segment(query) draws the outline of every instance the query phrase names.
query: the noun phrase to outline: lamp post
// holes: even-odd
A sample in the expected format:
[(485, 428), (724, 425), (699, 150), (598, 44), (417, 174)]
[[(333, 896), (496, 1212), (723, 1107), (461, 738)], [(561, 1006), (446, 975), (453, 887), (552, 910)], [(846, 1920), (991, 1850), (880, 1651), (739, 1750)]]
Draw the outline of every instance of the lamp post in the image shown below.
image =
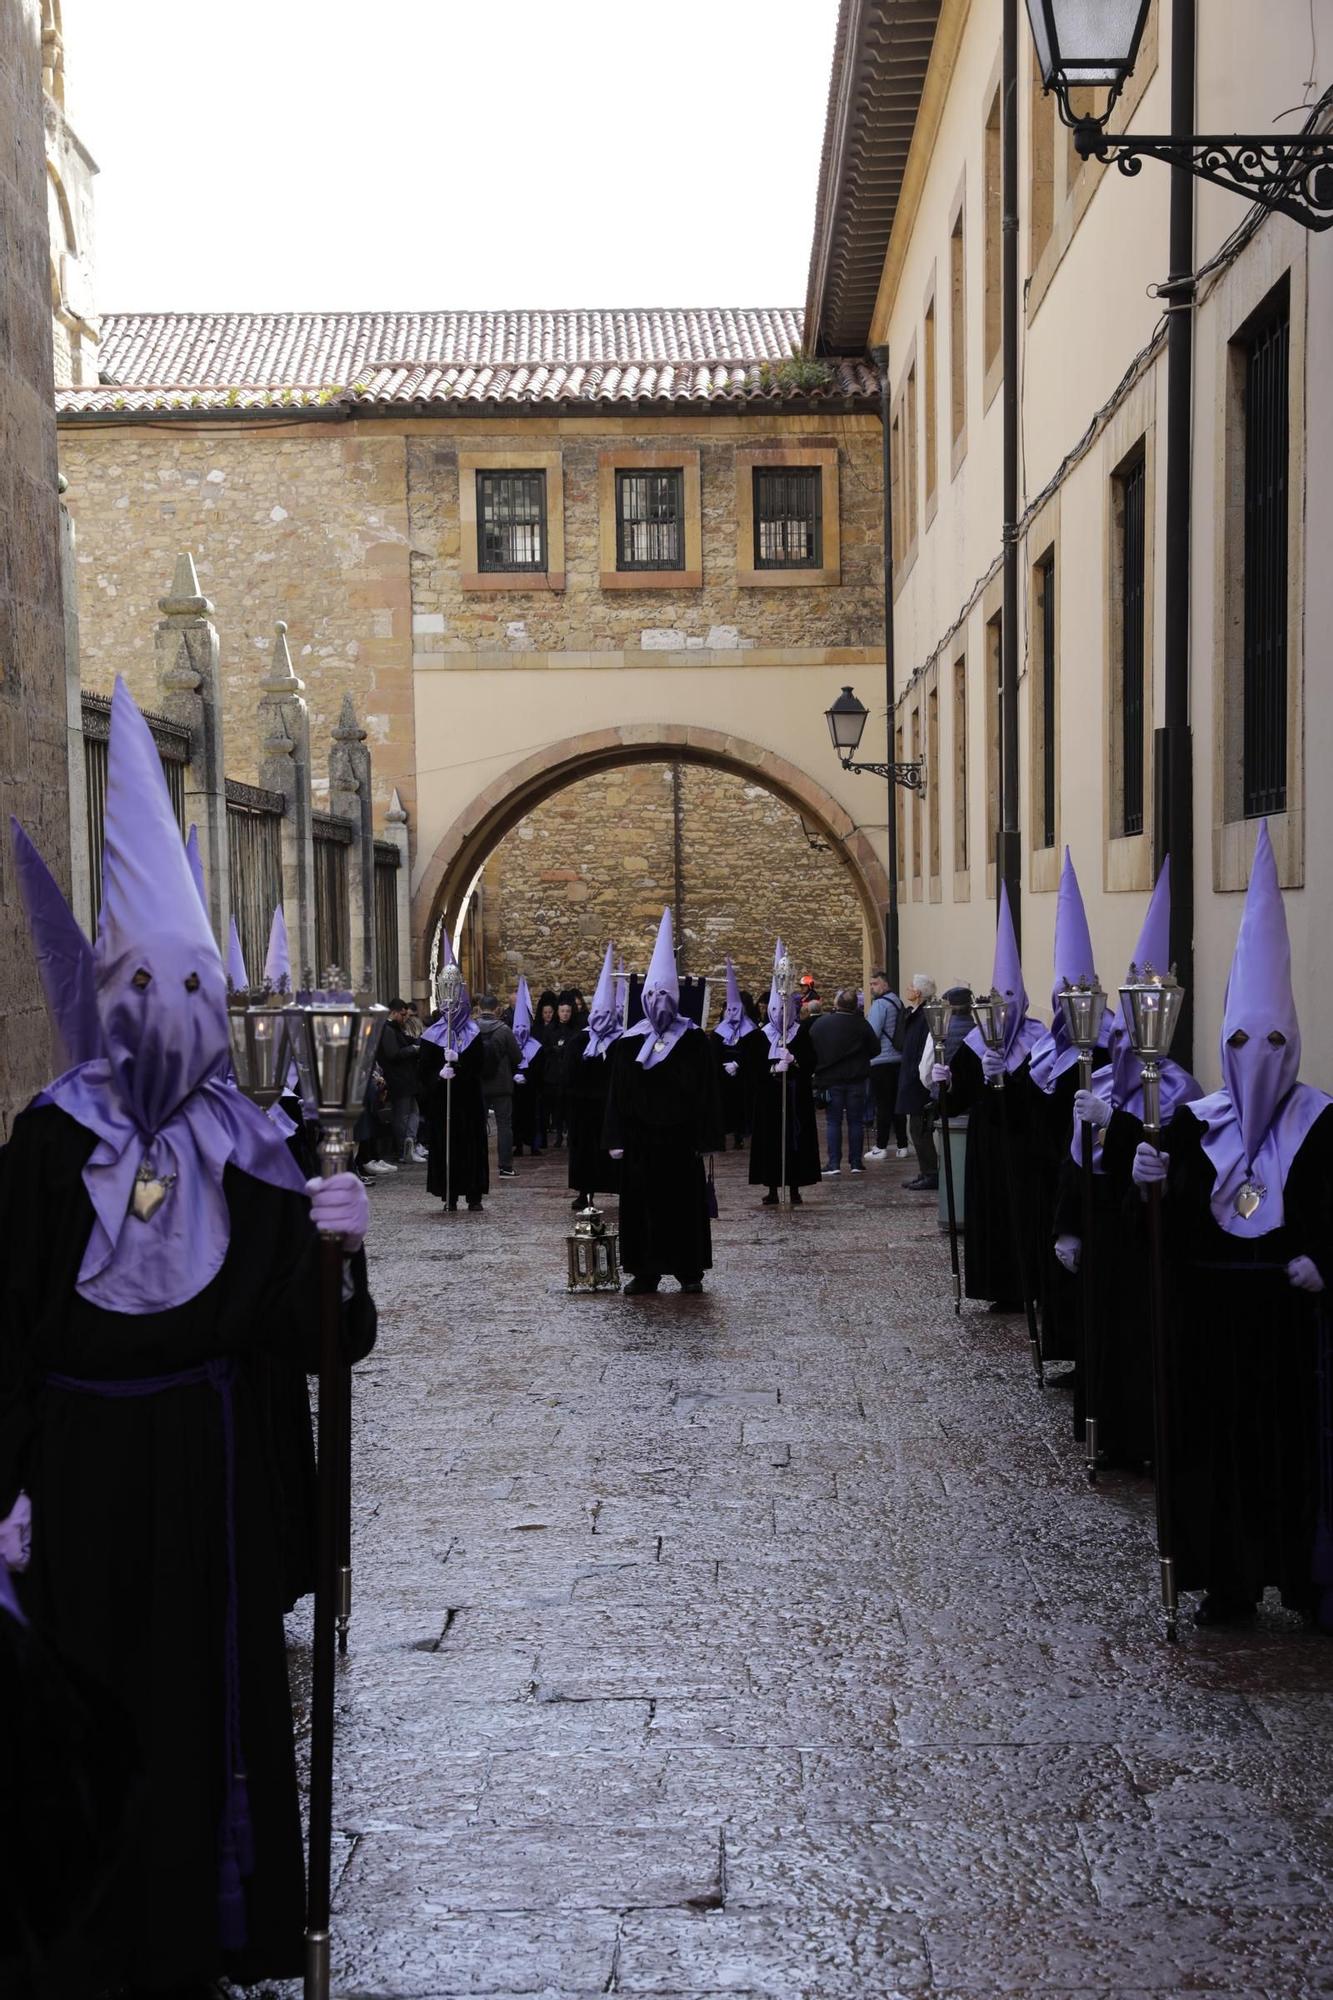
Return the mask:
[[(1094, 1222), (1093, 1183), (1093, 1127), (1084, 1121), (1081, 1144), (1082, 1240), (1080, 1267), (1083, 1332), (1082, 1378), (1086, 1471), (1089, 1484), (1097, 1482), (1099, 1453), (1100, 1347), (1097, 1335), (1093, 1244)], [(1058, 997), (1068, 1034), (1079, 1051), (1080, 1084), (1083, 1091), (1091, 1088), (1093, 1052), (1100, 1040), (1107, 1008), (1107, 996), (1094, 977), (1078, 982), (1066, 981)]]
[[(941, 1135), (950, 1244), (951, 1267), (954, 1287), (956, 1316), (961, 1314), (961, 1279), (958, 1249), (955, 1194), (948, 1113), (944, 1090), (940, 1089), (939, 1100)], [(952, 1010), (949, 1002), (937, 995), (923, 1004), (935, 1051), (935, 1060), (943, 1064), (948, 1020)]]
[[(330, 1973), (331, 1856), (335, 1643), (344, 1645), (350, 1607), (351, 1575), (345, 1540), (350, 1463), (350, 1372), (342, 1350), (342, 1245), (338, 1236), (320, 1237), (319, 1451), (318, 1456), (318, 1549), (313, 1636), (305, 2000), (328, 2000)], [(325, 1179), (346, 1169), (353, 1150), (352, 1129), (361, 1112), (387, 1009), (341, 988), (341, 975), (333, 968), (326, 975), (326, 988), (284, 1006), (291, 1054), (297, 1065), (304, 1101), (318, 1107), (320, 1173)]]
[[(1166, 1355), (1166, 1315), (1163, 1268), (1161, 1186), (1154, 1182), (1146, 1191), (1149, 1247), (1149, 1306), (1154, 1395), (1154, 1481), (1161, 1594), (1168, 1642), (1177, 1641), (1178, 1597), (1175, 1575), (1170, 1446), (1170, 1389)], [(1161, 1132), (1160, 1091), (1161, 1065), (1169, 1051), (1186, 994), (1173, 975), (1131, 965), (1129, 981), (1121, 989), (1121, 1015), (1132, 1049), (1141, 1062), (1145, 1137), (1154, 1144)]]
[[(1004, 1155), (1003, 1170), (1012, 1239), (1029, 1335), (1035, 1375), (1039, 1387), (1045, 1388), (1044, 1368), (1034, 1300), (1030, 1284), (1015, 1179), (1013, 1154), (1005, 1091), (1005, 1072), (1002, 1067), (987, 1083), (1000, 1093), (997, 1106)], [(1003, 1053), (1006, 1026), (1007, 1002), (1001, 993), (993, 990), (975, 997), (971, 1009), (974, 1023), (987, 1049), (997, 1056)]]
[[(1112, 110), (1133, 71), (1151, 0), (1102, 0), (1094, 7), (1085, 0), (1026, 0), (1044, 91), (1055, 94), (1061, 119), (1071, 130), (1079, 156), (1116, 164), (1126, 176), (1137, 176), (1146, 157), (1165, 161), (1318, 231), (1333, 226), (1333, 133), (1319, 132), (1208, 135), (1174, 132), (1170, 135), (1110, 134), (1106, 129)], [(1106, 91), (1105, 108), (1098, 114), (1073, 107), (1071, 92), (1090, 89)]]

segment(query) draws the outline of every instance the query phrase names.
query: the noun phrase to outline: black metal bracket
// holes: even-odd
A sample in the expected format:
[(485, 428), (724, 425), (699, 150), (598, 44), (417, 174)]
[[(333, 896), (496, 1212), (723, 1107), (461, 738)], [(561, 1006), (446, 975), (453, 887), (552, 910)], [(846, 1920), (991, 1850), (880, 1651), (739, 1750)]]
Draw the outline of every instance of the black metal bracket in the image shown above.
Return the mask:
[(1286, 135), (1196, 135), (1188, 139), (1136, 134), (1109, 135), (1093, 121), (1079, 121), (1072, 126), (1074, 145), (1081, 157), (1116, 165), (1126, 177), (1138, 176), (1145, 158), (1159, 159), (1170, 165), (1187, 167), (1194, 175), (1258, 203), (1271, 212), (1281, 212), (1306, 227), (1320, 231), (1333, 227), (1333, 132)]
[(856, 774), (871, 774), (887, 779), (908, 790), (924, 793), (926, 786), (925, 764), (921, 762), (896, 762), (891, 764), (876, 762), (857, 762), (844, 759), (841, 763), (844, 770)]

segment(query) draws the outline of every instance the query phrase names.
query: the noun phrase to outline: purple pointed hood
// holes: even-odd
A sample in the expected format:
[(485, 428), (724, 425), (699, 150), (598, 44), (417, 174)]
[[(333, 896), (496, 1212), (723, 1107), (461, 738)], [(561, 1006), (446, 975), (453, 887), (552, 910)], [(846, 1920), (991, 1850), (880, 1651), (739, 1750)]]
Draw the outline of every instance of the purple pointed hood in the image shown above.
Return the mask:
[(275, 993), (290, 993), (292, 989), (290, 951), (288, 934), (283, 906), (278, 903), (273, 912), (264, 966), (264, 980)]
[(629, 980), (623, 957), (619, 957), (617, 964), (615, 994), (615, 1003), (617, 1016), (623, 1027), (626, 1021), (629, 993)]
[[(1211, 1203), (1215, 1218), (1229, 1234), (1251, 1236), (1270, 1232), (1284, 1220), (1283, 1188), (1292, 1162), (1311, 1126), (1331, 1101), (1323, 1092), (1299, 1083), (1301, 1037), (1292, 990), (1289, 937), (1277, 870), (1265, 819), (1260, 826), (1228, 984), (1221, 1033), (1223, 1089), (1189, 1107), (1205, 1126), (1204, 1148), (1216, 1171)], [(1261, 1199), (1247, 1218), (1235, 1207), (1242, 1188), (1258, 1190)]]
[[(158, 1312), (196, 1296), (221, 1267), (231, 1228), (222, 1179), (228, 1164), (280, 1188), (302, 1191), (304, 1180), (270, 1122), (225, 1078), (229, 1059), (224, 970), (195, 886), (151, 735), (121, 679), (113, 695), (106, 798), (103, 909), (94, 957), (98, 1011), (106, 1055), (71, 1071), (43, 1093), (99, 1140), (82, 1173), (95, 1218), (79, 1274), (79, 1295), (114, 1312)], [(130, 1212), (137, 1179), (158, 1184), (163, 1197), (146, 1221)]]
[(620, 1019), (615, 1008), (615, 978), (613, 968), (613, 945), (608, 943), (604, 961), (590, 1007), (588, 1019), (588, 1040), (584, 1052), (585, 1059), (604, 1056), (621, 1034)]
[[(1109, 1017), (1106, 1038), (1110, 1061), (1093, 1075), (1091, 1090), (1113, 1110), (1122, 1110), (1141, 1121), (1144, 1111), (1141, 1062), (1134, 1052), (1123, 1022), (1119, 1001)], [(1164, 858), (1130, 962), (1133, 971), (1168, 972), (1170, 952), (1170, 856)], [(1202, 1091), (1195, 1077), (1169, 1058), (1161, 1065), (1160, 1096), (1162, 1125), (1167, 1125), (1177, 1109), (1201, 1097)], [(1081, 1162), (1081, 1124), (1076, 1119), (1070, 1148), (1074, 1159)], [(1094, 1141), (1094, 1169), (1101, 1173), (1100, 1134)]]
[[(1006, 885), (1001, 882), (991, 988), (1005, 999), (1005, 1037), (1001, 1052), (1006, 1072), (1012, 1073), (1018, 1070), (1034, 1049), (1044, 1033), (1042, 1023), (1027, 1014), (1028, 1001)], [(966, 1045), (980, 1057), (986, 1046), (979, 1029), (974, 1027), (966, 1038)]]
[(794, 992), (786, 996), (785, 1007), (777, 986), (777, 971), (784, 954), (783, 940), (779, 937), (775, 943), (773, 970), (766, 1006), (766, 1019), (762, 1031), (775, 1058), (783, 1045), (792, 1041), (799, 1023), (800, 997)]
[(202, 907), (207, 911), (208, 901), (197, 826), (193, 822), (189, 828), (185, 844), (186, 857)]
[(728, 954), (726, 961), (726, 999), (724, 1008), (714, 1032), (719, 1040), (726, 1045), (733, 1047), (749, 1033), (755, 1032), (757, 1026), (746, 1014), (733, 961)]
[(102, 1033), (97, 1008), (92, 947), (74, 917), (59, 886), (19, 822), (11, 818), (11, 832), (17, 873), (52, 1033), (55, 1057), (62, 1070), (95, 1058), (102, 1053)]
[(1052, 990), (1052, 1023), (1033, 1049), (1030, 1072), (1034, 1082), (1048, 1095), (1053, 1091), (1056, 1081), (1078, 1061), (1078, 1048), (1070, 1039), (1059, 997), (1065, 983), (1075, 984), (1096, 979), (1095, 963), (1084, 904), (1069, 850), (1066, 846), (1056, 908), (1054, 946), (1054, 972)]
[(679, 1009), (680, 992), (674, 945), (673, 923), (670, 908), (665, 908), (653, 952), (644, 980), (643, 991), (644, 1020), (628, 1031), (631, 1036), (642, 1036), (642, 1047), (637, 1058), (638, 1065), (650, 1069), (663, 1061), (675, 1045), (694, 1025)]
[(248, 992), (250, 982), (245, 962), (236, 918), (233, 914), (229, 919), (229, 928), (227, 966), (227, 983), (229, 991)]
[[(443, 1047), (449, 1055), (459, 1055), (477, 1038), (479, 1030), (472, 1016), (470, 994), (464, 981), (460, 986), (458, 999), (446, 1014), (423, 1034), (423, 1039)], [(441, 971), (457, 962), (447, 929), (441, 924)], [(443, 1005), (441, 991), (437, 988), (437, 1003)]]

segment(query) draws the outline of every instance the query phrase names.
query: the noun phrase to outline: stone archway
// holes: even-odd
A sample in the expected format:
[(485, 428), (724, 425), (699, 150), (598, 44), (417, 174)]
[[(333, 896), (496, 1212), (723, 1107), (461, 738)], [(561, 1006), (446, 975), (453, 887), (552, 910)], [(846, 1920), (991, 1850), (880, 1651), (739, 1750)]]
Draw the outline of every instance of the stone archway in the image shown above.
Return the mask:
[(634, 724), (602, 729), (560, 740), (525, 758), (483, 788), (447, 830), (423, 868), (413, 894), (412, 952), (414, 984), (425, 984), (430, 939), (440, 918), (451, 921), (470, 885), (494, 849), (533, 809), (553, 794), (589, 775), (629, 764), (675, 759), (710, 766), (759, 784), (807, 818), (833, 844), (852, 877), (873, 951), (882, 937), (889, 890), (887, 874), (869, 838), (823, 786), (778, 753), (740, 737), (690, 724)]

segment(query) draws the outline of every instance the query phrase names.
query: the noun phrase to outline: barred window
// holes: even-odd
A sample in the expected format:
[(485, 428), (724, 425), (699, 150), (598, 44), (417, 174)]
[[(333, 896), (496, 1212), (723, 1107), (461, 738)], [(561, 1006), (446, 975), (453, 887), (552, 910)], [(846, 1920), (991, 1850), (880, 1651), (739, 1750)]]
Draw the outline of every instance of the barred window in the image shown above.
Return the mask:
[(1244, 430), (1245, 468), (1244, 521), (1243, 742), (1244, 815), (1248, 818), (1287, 810), (1288, 585), (1289, 305), (1285, 281), (1273, 305), (1252, 324), (1245, 339)]
[(1055, 729), (1056, 677), (1055, 556), (1051, 550), (1036, 564), (1037, 608), (1040, 623), (1041, 645), (1041, 753), (1039, 837), (1034, 844), (1048, 850), (1056, 845), (1056, 752)]
[(754, 467), (754, 563), (756, 570), (804, 568), (819, 569), (822, 565), (822, 474), (820, 468)]
[(478, 569), (483, 572), (545, 572), (547, 565), (546, 478), (544, 470), (476, 472), (476, 501)]
[(1144, 831), (1145, 615), (1146, 522), (1146, 462), (1141, 455), (1119, 476), (1120, 590), (1120, 760), (1121, 788), (1119, 836), (1137, 836)]
[(663, 470), (620, 470), (615, 472), (617, 569), (623, 571), (671, 571), (684, 569), (684, 478), (680, 467)]

